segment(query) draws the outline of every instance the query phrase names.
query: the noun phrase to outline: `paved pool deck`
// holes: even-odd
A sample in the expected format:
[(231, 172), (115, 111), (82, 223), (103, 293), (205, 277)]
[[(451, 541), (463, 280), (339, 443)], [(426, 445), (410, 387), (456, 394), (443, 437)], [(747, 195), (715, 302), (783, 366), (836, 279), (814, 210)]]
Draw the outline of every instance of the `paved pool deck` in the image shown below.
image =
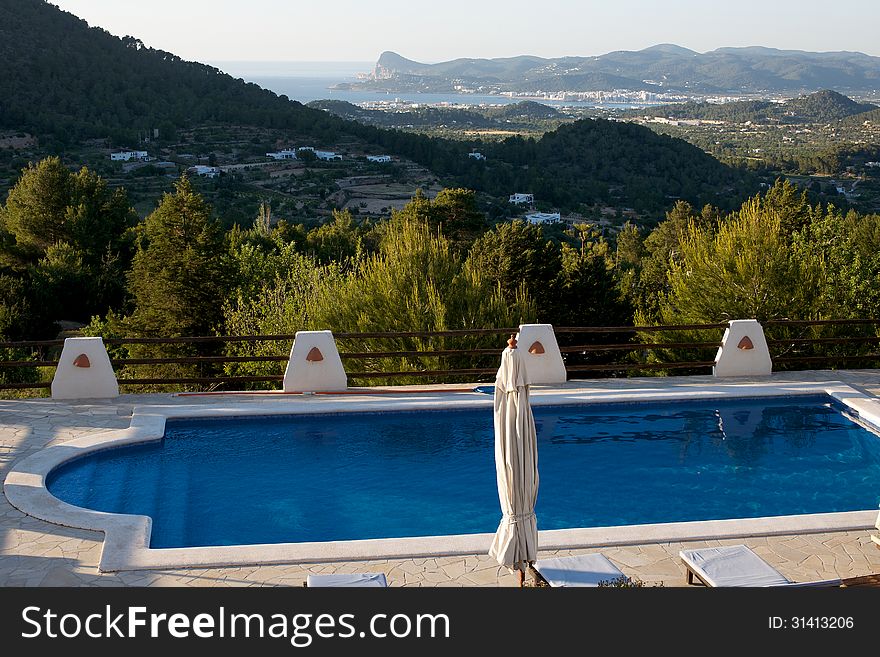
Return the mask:
[[(4, 497), (0, 498), (0, 586), (250, 586), (301, 585), (310, 573), (385, 571), (391, 586), (516, 586), (516, 578), (482, 554), (404, 559), (209, 568), (122, 571), (102, 574), (98, 568), (104, 534), (51, 524), (27, 516), (10, 505)], [(799, 581), (837, 577), (845, 578), (880, 573), (880, 550), (870, 539), (870, 530), (669, 543), (638, 544), (541, 552), (538, 557), (601, 551), (627, 574), (649, 584), (685, 586), (684, 570), (677, 553), (684, 548), (745, 543), (792, 580)], [(228, 402), (229, 396), (184, 396), (160, 395), (125, 395), (108, 402), (58, 402), (48, 399), (0, 400), (0, 481), (13, 464), (47, 446), (128, 427), (135, 405), (217, 404)], [(709, 376), (641, 378), (570, 382), (563, 387), (597, 395), (634, 388), (669, 391), (701, 389), (719, 384), (719, 380)], [(880, 399), (880, 370), (783, 372), (736, 382), (793, 384), (838, 381)], [(363, 389), (364, 399), (382, 398), (384, 389)], [(236, 401), (266, 403), (267, 396), (249, 395)], [(463, 386), (422, 386), (423, 391), (440, 391)], [(303, 403), (309, 403), (315, 398), (302, 396)]]

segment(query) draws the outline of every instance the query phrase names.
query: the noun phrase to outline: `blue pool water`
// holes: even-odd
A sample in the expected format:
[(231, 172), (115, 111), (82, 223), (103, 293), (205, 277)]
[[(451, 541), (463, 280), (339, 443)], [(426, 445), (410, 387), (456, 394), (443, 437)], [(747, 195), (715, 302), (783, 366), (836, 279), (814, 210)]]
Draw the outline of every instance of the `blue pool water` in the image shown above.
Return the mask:
[[(147, 515), (153, 517), (152, 547), (275, 543), (493, 532), (500, 518), (495, 479), (492, 414), (488, 409), (190, 420), (169, 420), (163, 442), (103, 451), (66, 464), (50, 475), (49, 491), (71, 504), (102, 511)], [(539, 529), (551, 529), (875, 509), (880, 498), (880, 438), (847, 418), (827, 397), (813, 397), (535, 408), (541, 481), (537, 509)]]

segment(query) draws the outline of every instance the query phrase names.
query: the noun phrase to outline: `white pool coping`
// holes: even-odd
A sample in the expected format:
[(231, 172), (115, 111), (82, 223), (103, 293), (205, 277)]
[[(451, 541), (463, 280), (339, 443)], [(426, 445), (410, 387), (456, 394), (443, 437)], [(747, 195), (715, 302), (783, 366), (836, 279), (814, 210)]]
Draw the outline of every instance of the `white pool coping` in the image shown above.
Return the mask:
[[(259, 400), (213, 399), (210, 404), (178, 405), (145, 405), (134, 407), (130, 428), (103, 432), (47, 447), (15, 464), (5, 479), (3, 491), (11, 504), (28, 515), (58, 525), (105, 533), (99, 568), (103, 572), (126, 570), (237, 566), (257, 564), (310, 563), (486, 554), (494, 534), (475, 534), (320, 542), (151, 549), (151, 517), (100, 512), (67, 504), (50, 494), (46, 485), (49, 474), (64, 463), (101, 450), (162, 440), (167, 419), (188, 418), (478, 408), (492, 409), (492, 396), (471, 392), (424, 392), (416, 396), (399, 393), (376, 395), (365, 389), (362, 396), (308, 396)], [(877, 510), (752, 518), (539, 531), (539, 550), (551, 550), (840, 531), (871, 529), (875, 524)], [(719, 383), (692, 389), (622, 388), (617, 390), (533, 389), (531, 405), (599, 404), (694, 399), (759, 397), (827, 394), (843, 404), (876, 434), (880, 425), (880, 401), (840, 382)]]

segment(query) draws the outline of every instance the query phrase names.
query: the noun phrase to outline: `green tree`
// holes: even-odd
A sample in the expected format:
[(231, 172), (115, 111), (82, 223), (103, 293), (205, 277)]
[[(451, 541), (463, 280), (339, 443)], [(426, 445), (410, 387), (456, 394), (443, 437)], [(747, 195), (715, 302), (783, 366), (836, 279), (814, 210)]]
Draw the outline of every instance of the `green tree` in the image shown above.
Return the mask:
[(129, 290), (134, 300), (135, 309), (129, 320), (130, 327), (139, 335), (158, 336), (209, 335), (222, 328), (222, 307), (229, 284), (229, 265), (222, 232), (202, 197), (194, 191), (188, 179), (184, 176), (176, 183), (174, 192), (165, 194), (156, 210), (138, 227), (136, 251), (132, 268), (128, 275)]
[(818, 300), (819, 269), (814, 261), (802, 258), (790, 249), (790, 240), (783, 227), (781, 214), (771, 206), (756, 198), (747, 201), (736, 215), (721, 225), (716, 234), (691, 222), (680, 244), (680, 258), (672, 263), (669, 275), (670, 294), (660, 304), (661, 323), (712, 323), (736, 319), (808, 318), (812, 316)]
[(804, 227), (810, 218), (810, 207), (807, 200), (806, 190), (800, 190), (787, 180), (777, 179), (774, 185), (768, 189), (764, 196), (758, 197), (761, 205), (768, 211), (775, 214), (779, 217), (782, 230), (787, 234), (791, 234)]
[(316, 257), (319, 262), (326, 264), (332, 262), (343, 262), (360, 257), (363, 253), (364, 246), (363, 239), (365, 232), (356, 222), (350, 211), (346, 210), (333, 210), (333, 220), (309, 231), (306, 240), (306, 249)]
[(112, 190), (102, 178), (84, 167), (76, 173), (71, 173), (57, 157), (49, 157), (24, 170), (20, 179), (8, 194), (4, 216), (5, 229), (14, 237), (16, 245), (27, 260), (33, 261), (42, 257), (50, 246), (65, 242), (69, 243), (82, 253), (86, 266), (98, 267), (108, 253), (119, 253), (123, 248), (125, 231), (134, 223), (135, 217), (123, 189)]
[(524, 288), (537, 307), (537, 316), (540, 321), (552, 322), (552, 314), (556, 306), (557, 280), (562, 269), (562, 262), (559, 245), (545, 239), (541, 226), (519, 221), (500, 223), (494, 229), (483, 234), (473, 243), (467, 258), (469, 267), (477, 271), (499, 288), (504, 296), (514, 300), (519, 289)]
[(101, 177), (85, 168), (72, 174), (57, 157), (50, 157), (23, 170), (21, 178), (10, 191), (5, 205), (0, 212), (0, 265), (21, 278), (31, 298), (30, 306), (35, 309), (31, 330), (34, 337), (51, 331), (52, 322), (61, 319), (87, 321), (91, 315), (120, 307), (124, 299), (125, 288), (122, 274), (131, 256), (127, 231), (136, 218), (123, 189), (112, 190)]
[(25, 259), (37, 259), (52, 245), (62, 241), (70, 241), (72, 230), (68, 209), (71, 204), (71, 174), (58, 157), (51, 157), (28, 166), (15, 186), (9, 192), (6, 204), (4, 222), (8, 231), (14, 236), (16, 245)]
[[(580, 249), (573, 248), (567, 244), (563, 244), (561, 250), (561, 268), (554, 288), (555, 292), (551, 315), (553, 324), (559, 326), (593, 326), (630, 324), (632, 317), (632, 310), (622, 296), (614, 277), (613, 262), (609, 254), (607, 243), (594, 232), (590, 232), (585, 237)], [(577, 341), (583, 341), (583, 336), (577, 336)]]
[(644, 252), (640, 256), (640, 264), (637, 282), (633, 281), (629, 289), (631, 296), (631, 302), (636, 309), (636, 324), (651, 324), (657, 320), (660, 306), (664, 298), (669, 292), (669, 273), (672, 266), (680, 260), (683, 240), (692, 224), (701, 227), (707, 231), (711, 231), (714, 224), (711, 220), (707, 221), (701, 216), (697, 214), (689, 203), (679, 200), (666, 214), (666, 218), (644, 239)]
[[(433, 232), (427, 223), (412, 221), (400, 217), (391, 221), (378, 253), (366, 259), (335, 288), (326, 290), (317, 298), (312, 319), (322, 328), (351, 332), (396, 331), (401, 332), (493, 328), (516, 325), (534, 319), (535, 309), (522, 285), (507, 295), (486, 275), (483, 269), (462, 260), (445, 237)], [(480, 347), (503, 347), (495, 337), (437, 338), (393, 337), (370, 341), (371, 348), (378, 351), (424, 351), (438, 349), (464, 349)], [(458, 357), (407, 357), (397, 358), (375, 358), (363, 364), (367, 371), (402, 371), (446, 369), (474, 365), (474, 360)], [(344, 348), (361, 351), (365, 345), (343, 343)]]
[(430, 220), (431, 224), (439, 227), (443, 234), (453, 242), (469, 245), (483, 230), (486, 224), (485, 215), (478, 210), (475, 191), (459, 188), (447, 188), (438, 193), (431, 205)]

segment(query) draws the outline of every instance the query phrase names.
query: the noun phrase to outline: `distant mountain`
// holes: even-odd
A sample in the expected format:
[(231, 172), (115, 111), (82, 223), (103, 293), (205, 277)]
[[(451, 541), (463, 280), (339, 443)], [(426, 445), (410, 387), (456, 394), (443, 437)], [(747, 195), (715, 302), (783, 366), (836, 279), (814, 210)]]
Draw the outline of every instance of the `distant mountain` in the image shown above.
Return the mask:
[(560, 113), (557, 109), (541, 103), (530, 101), (517, 102), (490, 109), (489, 114), (494, 117), (502, 119), (516, 119), (520, 118), (535, 119), (551, 119), (559, 117)]
[(866, 92), (880, 87), (880, 58), (856, 52), (811, 52), (760, 47), (722, 48), (706, 53), (698, 53), (673, 44), (661, 44), (638, 51), (616, 51), (597, 57), (570, 57), (551, 59), (529, 56), (493, 59), (460, 59), (434, 64), (424, 64), (407, 59), (394, 52), (382, 53), (366, 86), (394, 91), (415, 90), (450, 91), (475, 88), (485, 92), (520, 91), (583, 91), (620, 89), (702, 93), (797, 93), (832, 88), (851, 93)]
[(859, 103), (839, 93), (829, 90), (824, 90), (806, 96), (802, 96), (788, 101), (782, 105), (782, 109), (790, 116), (803, 119), (809, 122), (826, 122), (838, 120), (877, 109), (878, 106), (868, 103)]
[(780, 123), (826, 123), (860, 115), (878, 109), (876, 105), (865, 103), (859, 103), (839, 93), (829, 90), (823, 90), (815, 93), (798, 97), (782, 103), (763, 101), (743, 101), (718, 104), (689, 102), (642, 109), (629, 112), (630, 116), (653, 116), (680, 119), (689, 119), (712, 120), (742, 123), (748, 121), (755, 123), (775, 122)]

